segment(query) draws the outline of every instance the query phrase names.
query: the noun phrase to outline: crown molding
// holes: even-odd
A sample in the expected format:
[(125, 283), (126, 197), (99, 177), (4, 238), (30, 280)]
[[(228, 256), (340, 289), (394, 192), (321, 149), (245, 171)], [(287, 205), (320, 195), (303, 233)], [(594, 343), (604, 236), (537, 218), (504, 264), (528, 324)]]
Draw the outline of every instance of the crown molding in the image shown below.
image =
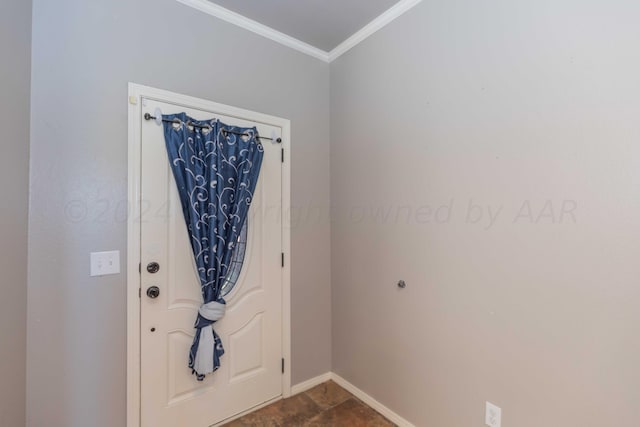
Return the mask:
[(394, 20), (421, 2), (423, 0), (401, 0), (393, 6), (372, 21), (329, 52), (329, 62), (333, 61), (339, 57)]
[(178, 2), (225, 21), (257, 34), (288, 47), (311, 56), (325, 62), (329, 62), (328, 53), (324, 51), (258, 22), (213, 3), (207, 0), (176, 0)]
[(225, 21), (262, 36), (276, 42), (325, 62), (330, 63), (403, 14), (423, 0), (402, 0), (397, 3), (329, 52), (322, 50), (311, 45), (237, 13), (216, 4), (208, 0), (176, 0), (178, 2)]

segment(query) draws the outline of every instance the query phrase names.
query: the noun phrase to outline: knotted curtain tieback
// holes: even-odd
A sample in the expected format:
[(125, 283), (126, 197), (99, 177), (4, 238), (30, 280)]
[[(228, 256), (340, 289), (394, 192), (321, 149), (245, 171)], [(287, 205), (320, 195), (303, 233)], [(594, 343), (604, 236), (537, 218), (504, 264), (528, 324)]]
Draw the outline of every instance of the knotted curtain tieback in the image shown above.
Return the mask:
[[(213, 324), (200, 329), (200, 338), (193, 368), (197, 372), (201, 374), (206, 374), (214, 371), (214, 352), (215, 340), (213, 332)], [(220, 320), (224, 317), (226, 310), (226, 305), (217, 301), (213, 301), (206, 304), (201, 305), (198, 311), (202, 317), (213, 322)]]

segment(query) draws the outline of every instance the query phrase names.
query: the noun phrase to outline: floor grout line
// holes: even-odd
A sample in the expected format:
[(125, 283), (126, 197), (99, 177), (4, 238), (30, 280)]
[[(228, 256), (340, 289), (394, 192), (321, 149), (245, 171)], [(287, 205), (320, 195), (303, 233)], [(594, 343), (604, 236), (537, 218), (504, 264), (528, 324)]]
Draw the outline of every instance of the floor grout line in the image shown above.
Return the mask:
[[(296, 396), (281, 400), (237, 419), (227, 425), (231, 427), (237, 427), (277, 425), (277, 426), (290, 425), (293, 421), (299, 426), (305, 425), (313, 426), (330, 425), (326, 422), (346, 422), (350, 420), (370, 421), (376, 426), (386, 427), (395, 426), (391, 421), (387, 419), (346, 389), (333, 381), (329, 380), (296, 395), (304, 399), (296, 401)], [(346, 403), (348, 407), (342, 408), (337, 408)], [(368, 409), (373, 415), (366, 413)]]

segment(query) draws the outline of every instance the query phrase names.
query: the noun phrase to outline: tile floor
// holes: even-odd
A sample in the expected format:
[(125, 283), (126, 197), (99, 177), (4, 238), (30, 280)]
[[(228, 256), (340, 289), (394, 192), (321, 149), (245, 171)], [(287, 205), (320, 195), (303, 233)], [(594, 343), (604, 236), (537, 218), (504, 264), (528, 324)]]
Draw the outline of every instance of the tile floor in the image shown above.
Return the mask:
[(225, 427), (245, 427), (249, 426), (272, 427), (288, 426), (313, 427), (391, 427), (396, 426), (331, 380), (304, 392), (287, 399), (281, 400), (242, 417), (225, 425)]

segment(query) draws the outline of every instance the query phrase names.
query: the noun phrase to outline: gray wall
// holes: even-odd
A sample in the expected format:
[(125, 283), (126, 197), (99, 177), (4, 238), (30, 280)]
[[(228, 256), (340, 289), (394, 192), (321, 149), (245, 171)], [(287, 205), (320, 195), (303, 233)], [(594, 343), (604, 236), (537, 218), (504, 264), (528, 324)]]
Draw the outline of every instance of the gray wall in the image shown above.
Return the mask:
[(0, 57), (2, 61), (0, 68), (0, 127), (2, 131), (0, 138), (0, 182), (2, 186), (0, 210), (0, 270), (2, 274), (0, 308), (0, 425), (8, 427), (24, 426), (25, 420), (26, 317), (27, 313), (27, 232), (29, 181), (29, 117), (31, 45), (31, 1), (19, 0), (7, 0), (0, 7)]
[[(38, 0), (34, 1), (33, 41), (31, 206), (29, 250), (28, 393), (28, 426), (77, 427), (123, 426), (125, 422), (126, 314), (125, 275), (89, 278), (89, 251), (119, 249), (126, 260), (126, 224), (123, 210), (127, 197), (127, 82), (135, 82), (287, 118), (292, 120), (292, 203), (299, 208), (314, 207), (327, 213), (329, 202), (329, 65), (184, 6), (173, 0), (142, 0), (58, 1)], [(293, 380), (294, 384), (330, 370), (330, 292), (329, 223), (300, 215), (292, 230)]]
[[(640, 285), (640, 196), (640, 57), (638, 53), (640, 3), (622, 0), (603, 1), (549, 0), (530, 2), (499, 0), (427, 0), (331, 64), (331, 199), (334, 212), (332, 230), (333, 370), (419, 426), (483, 426), (485, 399), (503, 407), (503, 425), (516, 427), (553, 426), (561, 427), (636, 426), (640, 424)], [(394, 284), (400, 278), (409, 286), (400, 292)], [(496, 220), (489, 223), (488, 207)]]

